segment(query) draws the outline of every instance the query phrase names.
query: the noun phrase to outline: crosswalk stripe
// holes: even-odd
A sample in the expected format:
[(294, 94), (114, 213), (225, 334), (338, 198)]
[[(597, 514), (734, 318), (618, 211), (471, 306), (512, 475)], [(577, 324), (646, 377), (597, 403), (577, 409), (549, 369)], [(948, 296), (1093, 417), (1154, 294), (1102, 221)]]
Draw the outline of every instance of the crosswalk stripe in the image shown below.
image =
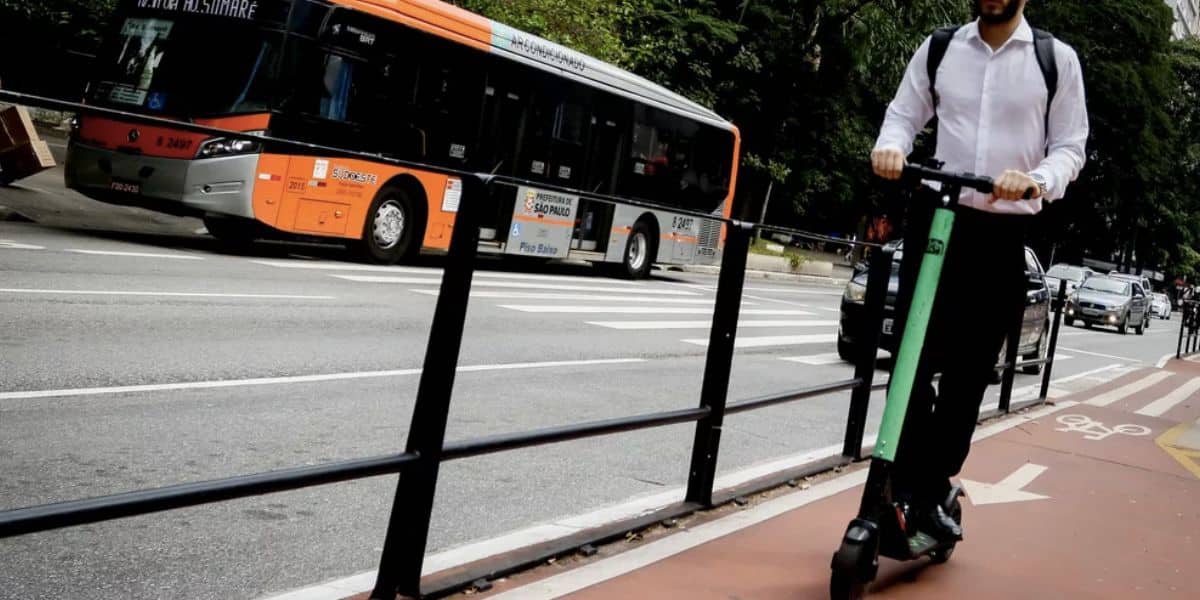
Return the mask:
[[(402, 275), (418, 275), (431, 276), (440, 278), (443, 270), (439, 268), (399, 266), (371, 265), (316, 261), (252, 260), (251, 263), (278, 268), (305, 270), (392, 273)], [(517, 280), (572, 281), (598, 281), (636, 288), (644, 286), (644, 282), (629, 280), (609, 279), (581, 276), (514, 273), (483, 270), (476, 270), (474, 274), (476, 278), (512, 279)]]
[[(598, 296), (593, 293), (588, 294), (580, 293), (560, 293), (516, 292), (472, 290), (471, 298), (542, 300), (594, 301), (601, 298), (606, 302), (636, 302), (705, 305), (710, 307), (714, 305), (714, 298), (689, 298), (671, 297), (610, 295)], [(435, 289), (410, 289), (409, 291), (423, 295), (436, 296), (441, 292)], [(744, 306), (758, 305), (756, 302), (743, 302)]]
[[(503, 308), (526, 313), (567, 314), (685, 314), (710, 315), (714, 312), (712, 308), (664, 306), (660, 307), (640, 306), (586, 306), (554, 305), (499, 305)], [(740, 315), (753, 316), (813, 316), (811, 312), (792, 310), (762, 309), (742, 309)]]
[[(699, 320), (695, 321), (589, 321), (588, 324), (618, 330), (656, 330), (679, 329), (707, 329), (711, 327), (712, 322), (707, 320)], [(738, 328), (804, 327), (836, 326), (838, 321), (802, 320), (739, 320)]]
[(1189, 380), (1181, 386), (1162, 397), (1152, 402), (1136, 412), (1136, 414), (1154, 417), (1159, 417), (1181, 402), (1187, 399), (1200, 389), (1200, 376)]
[[(735, 348), (756, 348), (800, 345), (835, 342), (837, 338), (837, 333), (824, 334), (801, 335), (783, 336), (739, 337), (735, 343)], [(708, 346), (708, 338), (682, 339), (686, 343), (701, 346)]]
[(200, 256), (181, 254), (170, 254), (122, 251), (92, 250), (84, 249), (68, 249), (64, 252), (89, 255), (126, 257), (143, 258), (153, 258), (183, 260), (205, 260)]
[(1172, 376), (1173, 373), (1165, 371), (1157, 371), (1131, 383), (1099, 395), (1087, 401), (1086, 404), (1094, 406), (1108, 406), (1129, 396), (1135, 394), (1151, 387)]
[(784, 357), (780, 357), (779, 360), (804, 364), (812, 366), (824, 366), (846, 362), (839, 356), (836, 352), (834, 353), (817, 354), (804, 356)]
[[(606, 292), (626, 293), (634, 290), (601, 286), (527, 282), (507, 281), (494, 281), (482, 279), (475, 279), (471, 285), (503, 288)], [(333, 275), (333, 277), (350, 281), (366, 283), (403, 284), (418, 285), (440, 285), (440, 279), (435, 279), (411, 277), (354, 275)], [(695, 292), (673, 289), (668, 290), (639, 288), (635, 291), (640, 294), (660, 296), (699, 296)]]

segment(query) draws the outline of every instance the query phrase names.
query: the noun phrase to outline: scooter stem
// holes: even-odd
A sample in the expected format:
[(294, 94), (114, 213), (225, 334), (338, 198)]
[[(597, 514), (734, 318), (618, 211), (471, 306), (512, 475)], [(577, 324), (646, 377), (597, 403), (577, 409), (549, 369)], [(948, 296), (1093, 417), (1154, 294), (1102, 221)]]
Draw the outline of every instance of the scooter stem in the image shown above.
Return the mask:
[(929, 233), (928, 240), (912, 297), (911, 307), (906, 321), (888, 390), (885, 409), (873, 456), (894, 463), (923, 347), (955, 216), (953, 208), (957, 203), (962, 188), (948, 185), (942, 198), (942, 206), (935, 209)]

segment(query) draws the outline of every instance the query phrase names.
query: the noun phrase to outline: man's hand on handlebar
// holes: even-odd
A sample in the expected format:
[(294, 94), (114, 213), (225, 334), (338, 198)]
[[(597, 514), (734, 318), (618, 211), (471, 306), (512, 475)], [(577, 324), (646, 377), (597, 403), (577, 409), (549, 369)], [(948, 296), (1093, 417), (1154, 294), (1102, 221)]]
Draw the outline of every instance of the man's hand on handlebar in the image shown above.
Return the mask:
[(1015, 201), (1031, 197), (1035, 198), (1040, 196), (1042, 191), (1036, 181), (1027, 174), (1016, 170), (1007, 170), (994, 181), (992, 195), (989, 199), (989, 203), (994, 203), (1000, 200)]
[(897, 180), (901, 178), (903, 170), (906, 165), (906, 158), (904, 154), (901, 150), (893, 148), (881, 148), (873, 151), (871, 155), (872, 166), (876, 175), (883, 178), (891, 180)]

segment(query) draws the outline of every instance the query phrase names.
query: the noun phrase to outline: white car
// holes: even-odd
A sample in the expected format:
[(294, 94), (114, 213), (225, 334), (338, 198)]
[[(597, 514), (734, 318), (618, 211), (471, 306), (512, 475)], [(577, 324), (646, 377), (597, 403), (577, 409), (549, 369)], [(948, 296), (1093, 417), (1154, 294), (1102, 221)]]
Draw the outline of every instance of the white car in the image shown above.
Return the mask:
[(1157, 318), (1169, 320), (1171, 315), (1172, 309), (1171, 301), (1166, 294), (1160, 293), (1154, 293), (1151, 304), (1152, 314)]
[(1050, 291), (1052, 295), (1057, 295), (1062, 280), (1067, 280), (1067, 296), (1072, 295), (1087, 278), (1095, 274), (1093, 270), (1087, 267), (1083, 267), (1060, 263), (1052, 266), (1045, 274), (1045, 279)]

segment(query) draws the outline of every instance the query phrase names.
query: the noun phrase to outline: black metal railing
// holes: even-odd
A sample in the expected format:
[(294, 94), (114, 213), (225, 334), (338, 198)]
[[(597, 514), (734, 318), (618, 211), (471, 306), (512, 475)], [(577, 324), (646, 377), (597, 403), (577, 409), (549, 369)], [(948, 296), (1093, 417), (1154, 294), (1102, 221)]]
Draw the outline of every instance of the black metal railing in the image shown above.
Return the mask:
[(1188, 299), (1180, 302), (1181, 314), (1179, 335), (1177, 345), (1176, 359), (1180, 359), (1200, 351), (1200, 300)]
[[(698, 407), (451, 442), (444, 440), (479, 246), (479, 227), (496, 187), (523, 185), (547, 188), (544, 184), (452, 170), (292, 140), (256, 136), (100, 108), (0, 91), (0, 100), (159, 125), (222, 137), (254, 139), (279, 147), (358, 158), (461, 176), (464, 190), (445, 263), (405, 449), (401, 454), (214, 480), (0, 512), (0, 538), (204, 504), (382, 475), (400, 474), (372, 598), (417, 597), (445, 594), (470, 584), (479, 574), (466, 569), (423, 586), (421, 575), (441, 463), (517, 449), (691, 422), (696, 424), (684, 503), (662, 509), (655, 517), (682, 515), (726, 500), (713, 496), (723, 423), (727, 416), (850, 390), (842, 455), (817, 462), (809, 469), (825, 469), (862, 459), (871, 392), (887, 385), (875, 381), (877, 353), (893, 255), (887, 246), (872, 255), (864, 306), (866, 316), (858, 326), (854, 378), (770, 395), (729, 402), (729, 386), (750, 243), (759, 231), (802, 232), (793, 229), (764, 226), (644, 202), (583, 193), (582, 197), (602, 202), (616, 202), (721, 221), (726, 236)], [(1066, 287), (1059, 290), (1048, 356), (1018, 364), (1012, 336), (1019, 333), (1020, 318), (1013, 327), (999, 412), (1009, 411), (1014, 369), (1019, 365), (1045, 364), (1039, 402), (1046, 396)], [(563, 548), (552, 544), (485, 569), (487, 574), (502, 574), (549, 557)], [(612, 537), (611, 528), (573, 537), (571, 542), (579, 545)], [(768, 479), (756, 483), (762, 490), (779, 482)]]

